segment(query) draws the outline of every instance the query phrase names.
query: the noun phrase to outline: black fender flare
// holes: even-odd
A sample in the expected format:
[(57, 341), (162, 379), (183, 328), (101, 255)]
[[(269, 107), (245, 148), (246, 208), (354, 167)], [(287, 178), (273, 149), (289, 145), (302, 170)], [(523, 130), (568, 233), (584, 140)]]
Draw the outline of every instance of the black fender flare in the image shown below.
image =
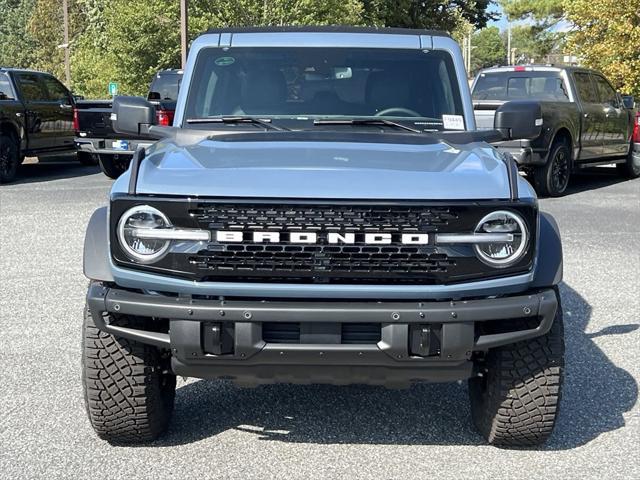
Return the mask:
[(562, 281), (563, 275), (563, 256), (561, 238), (559, 228), (556, 221), (553, 216), (545, 212), (540, 212), (539, 221), (539, 241), (537, 253), (537, 259), (532, 287), (546, 288), (557, 285)]
[(86, 232), (84, 244), (83, 263), (83, 270), (86, 277), (92, 280), (107, 282), (114, 282), (110, 264), (110, 256), (108, 226), (108, 207), (102, 207), (95, 210), (90, 219)]

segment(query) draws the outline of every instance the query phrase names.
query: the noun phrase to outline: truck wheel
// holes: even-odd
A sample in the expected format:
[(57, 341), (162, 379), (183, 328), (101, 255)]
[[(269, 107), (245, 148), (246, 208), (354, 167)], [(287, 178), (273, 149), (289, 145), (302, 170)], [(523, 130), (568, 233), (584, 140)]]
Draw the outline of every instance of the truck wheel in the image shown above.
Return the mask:
[(535, 446), (544, 443), (552, 432), (558, 414), (564, 363), (564, 331), (562, 313), (559, 309), (550, 331), (545, 336), (490, 350), (481, 366), (482, 377), (476, 377), (469, 380), (469, 391), (473, 421), (480, 432), (490, 444), (498, 446)]
[[(82, 371), (85, 403), (90, 423), (100, 438), (115, 444), (141, 443), (154, 440), (166, 430), (173, 410), (176, 380), (175, 376), (168, 372), (168, 358), (164, 358), (161, 351), (155, 347), (135, 342), (100, 331), (95, 325), (89, 309), (85, 307), (83, 330), (82, 361)], [(113, 316), (109, 320), (120, 326), (140, 326), (145, 323), (145, 319), (135, 317)]]
[(108, 155), (100, 154), (98, 157), (100, 167), (103, 173), (110, 178), (116, 179), (126, 171), (131, 160), (131, 156), (125, 155)]
[(626, 178), (636, 178), (640, 176), (640, 151), (634, 153), (634, 145), (632, 141), (629, 153), (625, 162), (623, 163), (615, 164), (619, 174)]
[(12, 135), (2, 134), (0, 136), (0, 184), (11, 182), (15, 178), (20, 161), (19, 147), (17, 142)]
[(84, 166), (94, 166), (98, 165), (98, 161), (97, 156), (98, 155), (87, 152), (79, 151), (77, 154), (77, 158), (80, 163)]
[(546, 196), (557, 197), (563, 195), (567, 188), (569, 181), (571, 170), (571, 159), (569, 146), (564, 142), (559, 141), (553, 144), (546, 164), (541, 167), (537, 167), (534, 171), (534, 186), (539, 195)]

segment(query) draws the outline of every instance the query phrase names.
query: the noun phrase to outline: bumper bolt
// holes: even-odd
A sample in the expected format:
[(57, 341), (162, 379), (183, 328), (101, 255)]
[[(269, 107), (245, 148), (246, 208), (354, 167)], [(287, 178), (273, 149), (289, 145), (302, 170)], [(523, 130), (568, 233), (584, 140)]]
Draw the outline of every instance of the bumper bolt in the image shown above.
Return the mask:
[(525, 307), (523, 308), (523, 312), (526, 316), (527, 315), (531, 314), (531, 308), (529, 307)]
[(220, 316), (225, 316), (225, 312), (222, 310), (220, 310), (219, 313)]
[(451, 317), (453, 318), (457, 318), (457, 313), (455, 312), (451, 312)]
[(120, 310), (120, 306), (119, 304), (115, 304), (113, 308), (114, 308), (115, 311), (119, 311)]
[(400, 319), (400, 314), (397, 312), (393, 312), (391, 316), (393, 320), (397, 320), (396, 321)]
[(250, 312), (246, 311), (243, 314), (244, 318), (248, 320), (252, 318), (252, 314)]
[(422, 312), (420, 312), (419, 315), (420, 318), (425, 318), (425, 314)]
[(193, 315), (193, 310), (189, 309), (188, 311), (188, 315)]

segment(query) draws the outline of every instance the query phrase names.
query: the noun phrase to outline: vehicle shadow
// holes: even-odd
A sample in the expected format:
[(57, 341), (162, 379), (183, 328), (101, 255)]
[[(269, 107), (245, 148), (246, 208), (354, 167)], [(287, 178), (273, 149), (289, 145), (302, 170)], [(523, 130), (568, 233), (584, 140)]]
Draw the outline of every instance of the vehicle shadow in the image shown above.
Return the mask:
[(633, 180), (622, 177), (614, 166), (600, 166), (582, 169), (572, 174), (566, 191), (564, 195), (565, 196), (603, 188), (621, 183), (628, 182)]
[(99, 166), (85, 166), (76, 161), (70, 161), (31, 163), (22, 164), (18, 169), (15, 180), (5, 185), (7, 186), (31, 183), (37, 183), (68, 178), (73, 178), (101, 173)]
[[(380, 387), (358, 386), (343, 387), (319, 385), (272, 385), (249, 389), (238, 388), (226, 381), (195, 381), (182, 386), (177, 392), (174, 417), (167, 435), (153, 445), (160, 447), (191, 443), (232, 429), (253, 433), (262, 440), (286, 442), (329, 444), (458, 445), (481, 445), (485, 442), (473, 428), (468, 402), (466, 383), (416, 385), (406, 390), (388, 390)], [(609, 326), (599, 332), (585, 334), (591, 315), (591, 307), (579, 294), (566, 285), (562, 285), (566, 330), (566, 376), (559, 420), (553, 435), (543, 450), (561, 450), (574, 448), (587, 443), (603, 433), (619, 429), (625, 425), (623, 414), (635, 404), (638, 394), (637, 382), (628, 372), (616, 366), (592, 340), (607, 335), (625, 335), (637, 329), (639, 324)]]

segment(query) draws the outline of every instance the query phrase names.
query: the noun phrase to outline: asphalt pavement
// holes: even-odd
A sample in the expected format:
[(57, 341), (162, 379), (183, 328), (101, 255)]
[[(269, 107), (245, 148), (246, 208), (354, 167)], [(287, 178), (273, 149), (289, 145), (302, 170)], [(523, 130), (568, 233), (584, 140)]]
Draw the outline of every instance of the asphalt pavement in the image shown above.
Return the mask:
[(282, 385), (243, 389), (222, 381), (179, 380), (174, 418), (165, 438), (145, 447), (114, 447), (98, 439), (89, 426), (83, 402), (80, 374), (80, 345), (83, 303), (87, 282), (82, 273), (82, 247), (85, 228), (92, 210), (106, 204), (110, 181), (95, 169), (73, 165), (26, 165), (15, 184), (0, 186), (0, 478), (88, 478), (97, 479), (136, 478), (279, 478), (458, 478), (640, 478), (640, 421), (638, 397), (640, 361), (640, 180), (622, 182), (611, 168), (599, 168), (575, 178), (566, 198), (541, 200), (541, 208), (556, 216), (562, 231), (565, 255), (565, 275), (562, 291), (567, 332), (566, 380), (559, 419), (554, 435), (543, 449), (507, 450), (487, 446), (472, 427), (465, 383), (422, 385), (404, 391), (369, 387), (298, 386)]

